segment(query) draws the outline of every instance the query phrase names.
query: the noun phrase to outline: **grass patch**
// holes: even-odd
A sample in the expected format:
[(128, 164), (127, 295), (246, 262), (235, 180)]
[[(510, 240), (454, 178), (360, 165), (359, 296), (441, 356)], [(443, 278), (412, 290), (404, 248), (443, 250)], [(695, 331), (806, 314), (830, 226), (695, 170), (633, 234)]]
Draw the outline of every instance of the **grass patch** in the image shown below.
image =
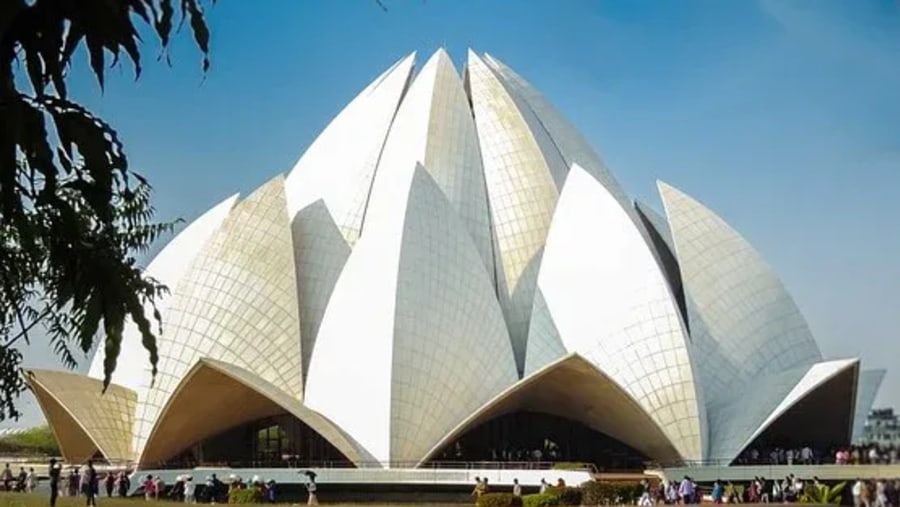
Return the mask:
[[(49, 507), (49, 494), (0, 493), (0, 507)], [(97, 499), (97, 507), (145, 507), (158, 506), (163, 507), (186, 506), (182, 503), (168, 501), (146, 502), (143, 497), (121, 498), (109, 498), (104, 496)], [(432, 503), (372, 503), (368, 502), (352, 503), (337, 503), (323, 502), (323, 504), (336, 507), (383, 507), (394, 506), (413, 507), (420, 505), (424, 507), (459, 507), (472, 504)], [(57, 502), (57, 507), (83, 507), (85, 503), (84, 497), (60, 497)], [(282, 506), (295, 505), (305, 505), (305, 501), (299, 502), (289, 502), (274, 504)], [(227, 507), (227, 504), (216, 504), (220, 507)], [(272, 504), (258, 504), (262, 506)], [(196, 504), (200, 505), (210, 505), (208, 504)]]

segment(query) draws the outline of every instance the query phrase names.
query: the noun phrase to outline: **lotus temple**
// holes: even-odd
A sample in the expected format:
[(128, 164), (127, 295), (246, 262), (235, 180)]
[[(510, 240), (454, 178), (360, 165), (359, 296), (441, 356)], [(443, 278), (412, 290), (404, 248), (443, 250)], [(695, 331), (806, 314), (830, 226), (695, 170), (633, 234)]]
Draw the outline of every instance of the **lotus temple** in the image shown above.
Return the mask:
[(585, 462), (607, 469), (632, 469), (647, 464), (735, 463), (748, 449), (786, 446), (826, 448), (849, 444), (873, 402), (882, 374), (864, 369), (857, 358), (824, 358), (804, 317), (777, 275), (741, 234), (685, 190), (659, 181), (660, 210), (630, 198), (591, 146), (539, 91), (496, 58), (470, 51), (461, 74), (443, 49), (417, 67), (412, 53), (387, 69), (346, 105), (285, 174), (276, 174), (250, 194), (228, 196), (186, 226), (152, 261), (146, 271), (172, 291), (160, 303), (159, 370), (154, 380), (136, 326), (127, 329), (111, 387), (102, 393), (103, 353), (98, 353), (87, 375), (45, 370), (27, 371), (27, 379), (69, 462), (99, 459), (145, 469), (189, 468), (207, 465), (365, 469), (419, 469), (456, 463)]

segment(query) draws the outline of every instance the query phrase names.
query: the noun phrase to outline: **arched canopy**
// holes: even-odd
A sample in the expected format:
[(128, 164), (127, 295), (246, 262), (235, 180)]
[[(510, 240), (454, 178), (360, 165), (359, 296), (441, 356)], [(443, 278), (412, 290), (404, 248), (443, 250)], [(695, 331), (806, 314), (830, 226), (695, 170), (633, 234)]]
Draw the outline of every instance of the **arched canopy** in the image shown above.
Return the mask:
[(27, 381), (53, 431), (65, 459), (70, 462), (83, 462), (93, 457), (99, 451), (108, 461), (128, 461), (132, 460), (131, 441), (137, 398), (135, 391), (113, 384), (109, 385), (104, 394), (102, 381), (90, 377), (62, 371), (30, 370), (27, 375)]
[(577, 421), (590, 428), (616, 439), (640, 452), (651, 459), (663, 462), (681, 462), (681, 456), (659, 427), (630, 395), (579, 354), (570, 354), (547, 366), (522, 380), (493, 399), (441, 440), (420, 463), (426, 462), (448, 445), (469, 431), (498, 416), (519, 411), (542, 412)]
[(859, 360), (838, 360), (818, 363), (811, 367), (799, 382), (753, 434), (741, 450), (755, 446), (754, 441), (766, 447), (777, 445), (803, 445), (820, 446), (849, 445), (851, 438), (859, 370)]
[(369, 453), (323, 416), (303, 406), (301, 402), (250, 372), (226, 363), (206, 358), (202, 358), (194, 365), (168, 401), (150, 435), (139, 462), (141, 466), (156, 464), (172, 458), (194, 443), (252, 421), (285, 413), (291, 414), (315, 431), (357, 466), (363, 466), (374, 461)]

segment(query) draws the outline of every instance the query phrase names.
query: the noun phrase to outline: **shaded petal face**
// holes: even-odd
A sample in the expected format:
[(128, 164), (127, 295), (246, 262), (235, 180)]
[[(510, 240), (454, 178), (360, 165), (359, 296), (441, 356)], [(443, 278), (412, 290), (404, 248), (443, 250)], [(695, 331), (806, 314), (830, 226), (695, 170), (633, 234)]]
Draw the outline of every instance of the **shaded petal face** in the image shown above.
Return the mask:
[(82, 463), (92, 458), (98, 452), (109, 461), (132, 461), (131, 442), (137, 398), (136, 392), (118, 385), (110, 385), (104, 394), (102, 382), (93, 378), (66, 372), (43, 370), (29, 370), (25, 378), (54, 432), (64, 458), (70, 463)]
[[(305, 407), (298, 399), (257, 375), (228, 363), (202, 358), (195, 365), (185, 376), (162, 409), (144, 450), (140, 462), (141, 466), (152, 466), (174, 457), (196, 442), (249, 422), (286, 413), (291, 415), (309, 427), (333, 447), (333, 453), (360, 467), (372, 464), (373, 458), (363, 448), (327, 419)], [(229, 410), (221, 410), (221, 406), (229, 406)]]

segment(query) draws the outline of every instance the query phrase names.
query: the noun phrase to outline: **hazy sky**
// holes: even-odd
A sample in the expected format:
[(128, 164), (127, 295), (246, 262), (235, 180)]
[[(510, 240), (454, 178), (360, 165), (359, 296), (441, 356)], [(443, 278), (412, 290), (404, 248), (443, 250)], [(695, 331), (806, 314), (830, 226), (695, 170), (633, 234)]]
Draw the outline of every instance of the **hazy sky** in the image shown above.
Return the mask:
[[(663, 179), (702, 200), (744, 234), (777, 270), (807, 318), (824, 354), (830, 358), (862, 356), (864, 368), (889, 368), (877, 403), (900, 406), (900, 134), (900, 3), (892, 1), (582, 1), (384, 0), (388, 13), (371, 1), (222, 0), (208, 12), (212, 33), (212, 68), (204, 79), (187, 28), (177, 39), (171, 52), (173, 68), (156, 61), (157, 47), (146, 45), (143, 76), (136, 84), (129, 67), (112, 71), (106, 91), (101, 96), (83, 61), (72, 73), (70, 93), (118, 127), (134, 167), (153, 181), (159, 218), (192, 218), (235, 191), (247, 192), (291, 167), (311, 141), (360, 89), (401, 56), (416, 49), (421, 63), (442, 45), (461, 68), (467, 47), (493, 54), (531, 82), (581, 130), (633, 196), (659, 206), (654, 180)], [(38, 341), (25, 353), (28, 366), (54, 365), (49, 347)], [(27, 415), (19, 424), (30, 425), (42, 419), (32, 400), (22, 399)]]

